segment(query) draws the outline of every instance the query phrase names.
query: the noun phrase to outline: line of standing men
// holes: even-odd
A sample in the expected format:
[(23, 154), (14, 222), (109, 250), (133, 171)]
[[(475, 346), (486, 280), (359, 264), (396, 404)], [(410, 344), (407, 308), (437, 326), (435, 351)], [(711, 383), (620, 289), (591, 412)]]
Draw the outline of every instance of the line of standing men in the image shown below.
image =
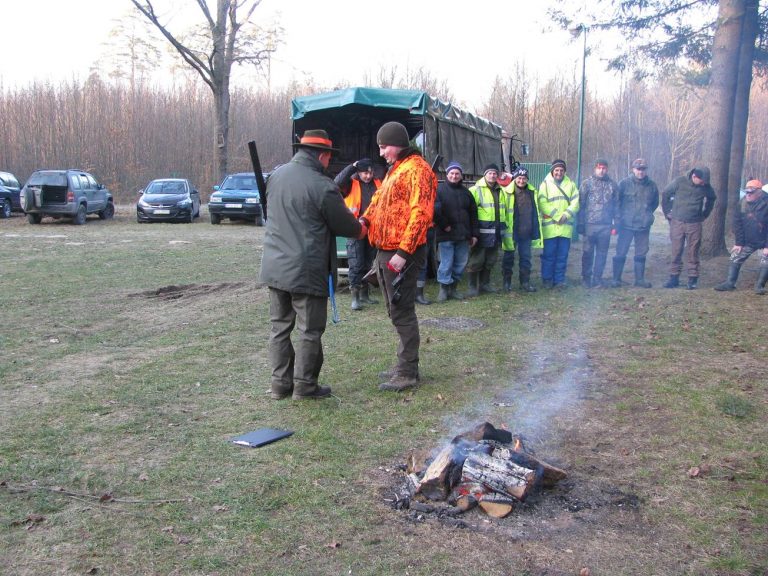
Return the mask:
[[(520, 287), (525, 291), (536, 291), (530, 283), (532, 246), (542, 245), (541, 274), (544, 286), (563, 288), (574, 223), (582, 208), (577, 224), (585, 237), (582, 276), (588, 286), (605, 285), (602, 276), (614, 225), (620, 235), (613, 263), (613, 286), (619, 286), (629, 246), (635, 242), (635, 285), (650, 288), (644, 277), (649, 232), (659, 199), (658, 189), (645, 173), (647, 165), (641, 158), (632, 162), (633, 175), (616, 185), (607, 175), (607, 162), (597, 161), (594, 173), (582, 185), (582, 193), (567, 175), (565, 162), (557, 159), (538, 190), (530, 186), (526, 169), (518, 169), (502, 187), (498, 165), (486, 165), (483, 177), (468, 190), (462, 186), (462, 167), (455, 162), (448, 165), (448, 181), (437, 194), (437, 177), (417, 149), (411, 147), (406, 128), (397, 122), (387, 122), (376, 133), (380, 154), (388, 164), (388, 173), (381, 183), (373, 178), (371, 161), (363, 158), (341, 173), (336, 183), (325, 174), (335, 149), (325, 130), (309, 130), (301, 137), (292, 160), (271, 174), (266, 192), (269, 210), (260, 278), (269, 288), (271, 329), (269, 342), (272, 399), (314, 399), (330, 397), (332, 389), (317, 382), (323, 363), (322, 337), (327, 323), (327, 302), (334, 289), (336, 263), (335, 236), (349, 237), (350, 256), (358, 265), (350, 279), (354, 302), (371, 301), (365, 275), (357, 275), (373, 262), (389, 316), (399, 338), (396, 364), (382, 375), (381, 390), (401, 391), (418, 385), (420, 336), (415, 310), (418, 276), (426, 260), (428, 231), (436, 221), (441, 257), (439, 300), (462, 297), (455, 291), (466, 264), (470, 295), (498, 292), (490, 283), (491, 271), (501, 248), (504, 289), (509, 292), (516, 251), (518, 255)], [(677, 286), (685, 247), (689, 270), (688, 289), (697, 288), (701, 223), (711, 212), (715, 198), (706, 168), (696, 168), (666, 188), (661, 207), (669, 221), (673, 252), (668, 289)], [(339, 192), (339, 184), (346, 191), (346, 204)], [(764, 252), (768, 281), (768, 246)], [(296, 343), (290, 338), (296, 329)]]

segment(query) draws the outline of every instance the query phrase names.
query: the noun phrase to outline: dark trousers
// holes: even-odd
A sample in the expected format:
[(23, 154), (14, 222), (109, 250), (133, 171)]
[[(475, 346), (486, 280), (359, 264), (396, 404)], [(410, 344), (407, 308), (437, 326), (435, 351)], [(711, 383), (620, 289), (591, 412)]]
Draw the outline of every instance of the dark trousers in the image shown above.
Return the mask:
[(500, 248), (499, 244), (488, 248), (480, 247), (479, 243), (470, 249), (469, 259), (465, 271), (468, 273), (478, 273), (484, 271), (490, 273), (497, 261)]
[[(321, 338), (326, 328), (327, 316), (327, 297), (322, 297), (293, 293), (269, 287), (271, 328), (269, 342), (269, 355), (272, 368), (271, 387), (272, 391), (283, 395), (294, 393), (300, 395), (312, 394), (317, 388), (319, 375), (323, 362), (323, 352)], [(297, 338), (294, 346), (290, 338), (295, 326)]]
[(519, 261), (519, 274), (526, 270), (529, 274), (532, 267), (532, 239), (525, 240), (515, 240), (516, 251), (510, 251), (504, 250), (502, 260), (502, 274), (505, 276), (511, 275), (513, 271), (514, 265), (515, 253), (517, 253)]
[(570, 238), (560, 236), (552, 238), (545, 239), (543, 249), (541, 256), (541, 275), (543, 283), (551, 283), (556, 285), (565, 283), (566, 272), (571, 241)]
[(347, 252), (349, 267), (349, 271), (348, 276), (350, 287), (356, 288), (368, 283), (362, 279), (373, 265), (376, 253), (376, 249), (369, 244), (367, 238), (359, 239), (347, 238)]
[(650, 229), (640, 230), (630, 230), (619, 227), (618, 232), (615, 256), (619, 258), (626, 258), (631, 244), (634, 239), (634, 259), (637, 260), (645, 259), (649, 250), (649, 245)]
[(598, 280), (602, 279), (608, 253), (611, 237), (611, 230), (610, 226), (602, 226), (591, 229), (588, 225), (587, 232), (584, 236), (582, 258), (582, 278), (586, 280)]
[(418, 377), (420, 336), (415, 304), (416, 286), (418, 274), (426, 259), (426, 245), (421, 245), (415, 252), (406, 266), (408, 267), (399, 286), (395, 288), (391, 285), (397, 274), (388, 269), (387, 264), (396, 251), (379, 250), (376, 257), (377, 271), (379, 282), (390, 319), (399, 337), (399, 344), (397, 350), (397, 363), (395, 367), (395, 374), (410, 377)]
[(670, 219), (671, 260), (669, 270), (671, 275), (679, 275), (683, 268), (683, 254), (685, 250), (685, 258), (687, 266), (688, 276), (693, 277), (699, 277), (699, 271), (700, 258), (699, 254), (702, 238), (702, 223), (687, 223), (674, 219)]

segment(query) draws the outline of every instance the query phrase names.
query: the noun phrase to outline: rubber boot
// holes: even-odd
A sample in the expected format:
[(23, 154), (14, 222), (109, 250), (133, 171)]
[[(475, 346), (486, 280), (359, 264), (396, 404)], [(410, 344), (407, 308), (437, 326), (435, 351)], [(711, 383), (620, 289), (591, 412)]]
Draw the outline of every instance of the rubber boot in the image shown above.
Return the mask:
[(698, 277), (696, 276), (690, 276), (689, 275), (688, 280), (686, 287), (687, 290), (694, 290), (698, 288)]
[(652, 284), (645, 279), (645, 274), (646, 258), (636, 258), (634, 261), (634, 274), (635, 278), (634, 282), (634, 286), (644, 288), (651, 288)]
[(490, 282), (491, 270), (483, 269), (480, 274), (480, 293), (493, 294), (498, 293), (498, 290), (492, 286)]
[(369, 284), (365, 284), (361, 286), (360, 295), (360, 301), (365, 304), (377, 304), (378, 301), (370, 297), (369, 288)]
[(363, 305), (360, 299), (360, 289), (354, 286), (351, 290), (352, 297), (351, 308), (353, 310), (358, 311), (363, 309)]
[(460, 300), (465, 300), (465, 295), (458, 291), (458, 286), (459, 280), (454, 278), (454, 282), (448, 286), (449, 294), (449, 299)]
[(479, 289), (479, 272), (469, 272), (467, 275), (469, 288), (466, 295), (469, 298), (478, 296), (480, 292)]
[(741, 266), (741, 263), (734, 262), (730, 262), (728, 272), (728, 276), (726, 280), (720, 284), (719, 284), (714, 287), (714, 290), (719, 291), (731, 291), (735, 290), (736, 286), (736, 282), (738, 278)]
[(536, 292), (536, 288), (530, 284), (530, 270), (520, 269), (519, 276), (519, 281), (520, 287), (523, 292), (530, 292), (528, 293)]
[(511, 292), (512, 290), (512, 277), (511, 273), (509, 274), (504, 274), (503, 277), (503, 290), (506, 292)]
[(673, 274), (675, 275), (670, 275), (669, 280), (664, 284), (664, 288), (677, 288), (679, 285), (679, 274)]
[(763, 295), (767, 293), (765, 287), (768, 280), (768, 266), (761, 266), (760, 269), (758, 279), (755, 285), (754, 290), (755, 294)]
[(424, 286), (417, 286), (415, 302), (421, 305), (430, 305), (431, 301), (427, 299), (424, 293)]
[(621, 279), (626, 259), (625, 257), (613, 257), (613, 277), (611, 283), (611, 287), (621, 287), (623, 283)]
[(440, 284), (439, 290), (437, 298), (437, 302), (444, 302), (448, 300), (450, 291), (450, 285)]

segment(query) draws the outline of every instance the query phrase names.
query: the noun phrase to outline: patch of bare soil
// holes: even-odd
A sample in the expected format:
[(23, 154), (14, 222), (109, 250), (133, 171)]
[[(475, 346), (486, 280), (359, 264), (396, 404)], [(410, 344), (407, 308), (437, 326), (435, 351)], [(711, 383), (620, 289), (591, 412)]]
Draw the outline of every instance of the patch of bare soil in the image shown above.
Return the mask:
[(233, 290), (243, 287), (245, 282), (224, 282), (226, 283), (208, 284), (199, 284), (171, 285), (137, 293), (129, 294), (128, 297), (141, 297), (149, 299), (175, 300), (183, 298), (193, 298), (217, 293), (222, 291)]

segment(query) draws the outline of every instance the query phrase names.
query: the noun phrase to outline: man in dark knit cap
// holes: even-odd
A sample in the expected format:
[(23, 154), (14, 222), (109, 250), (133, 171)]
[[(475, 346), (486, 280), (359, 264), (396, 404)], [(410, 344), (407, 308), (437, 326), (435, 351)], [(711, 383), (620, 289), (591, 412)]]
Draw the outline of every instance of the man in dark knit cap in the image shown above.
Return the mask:
[(679, 286), (679, 277), (683, 267), (682, 257), (685, 250), (688, 275), (687, 289), (692, 290), (698, 287), (700, 258), (699, 254), (702, 238), (703, 221), (709, 216), (714, 207), (716, 195), (710, 184), (710, 170), (706, 167), (695, 167), (687, 174), (676, 179), (666, 187), (662, 194), (662, 210), (670, 225), (671, 254), (670, 277), (664, 288), (674, 288)]
[[(362, 238), (366, 231), (345, 205), (335, 183), (324, 173), (335, 150), (325, 130), (307, 130), (295, 146), (297, 150), (291, 161), (277, 168), (270, 176), (266, 191), (269, 204), (269, 217), (266, 224), (260, 280), (269, 287), (271, 331), (269, 341), (269, 355), (272, 368), (271, 396), (278, 400), (291, 397), (295, 400), (321, 398), (331, 396), (331, 387), (317, 384), (323, 361), (322, 336), (326, 327), (329, 292), (329, 276), (335, 277), (336, 259), (335, 235)], [(297, 334), (295, 344), (290, 339), (295, 327)]]
[(399, 122), (387, 122), (378, 130), (377, 137), (380, 153), (389, 166), (387, 174), (361, 219), (368, 228), (368, 240), (377, 250), (376, 262), (378, 277), (389, 315), (400, 341), (397, 351), (397, 363), (392, 370), (382, 374), (387, 380), (379, 385), (380, 390), (401, 391), (418, 385), (420, 334), (415, 308), (417, 276), (427, 257), (427, 233), (432, 224), (437, 184), (436, 178), (430, 166), (415, 148), (411, 147), (407, 129)]
[(478, 235), (477, 207), (472, 196), (463, 183), (463, 169), (459, 163), (451, 161), (446, 170), (446, 181), (439, 184), (437, 190), (437, 200), (435, 212), (436, 236), (440, 258), (440, 263), (437, 275), (439, 286), (438, 302), (464, 298), (457, 290), (457, 286), (462, 276), (468, 260), (470, 248), (476, 244)]
[[(345, 203), (356, 218), (362, 215), (368, 207), (373, 196), (382, 182), (374, 177), (372, 161), (368, 158), (363, 158), (351, 164), (345, 168), (336, 176), (335, 181), (345, 199)], [(348, 276), (352, 298), (351, 306), (352, 310), (363, 310), (363, 304), (377, 304), (375, 300), (370, 297), (369, 286), (365, 276), (372, 266), (376, 251), (371, 245), (367, 238), (347, 238), (347, 251), (349, 263), (349, 272)]]

